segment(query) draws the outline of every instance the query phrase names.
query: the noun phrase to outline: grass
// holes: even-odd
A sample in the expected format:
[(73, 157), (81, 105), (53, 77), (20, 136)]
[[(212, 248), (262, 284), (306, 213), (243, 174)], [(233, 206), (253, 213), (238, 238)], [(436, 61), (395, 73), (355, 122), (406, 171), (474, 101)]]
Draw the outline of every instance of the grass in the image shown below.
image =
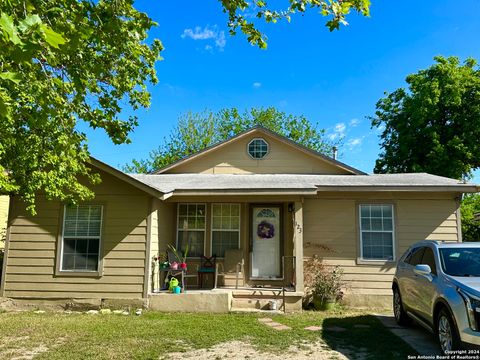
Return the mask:
[[(276, 353), (283, 352), (293, 345), (300, 347), (307, 342), (315, 343), (321, 340), (331, 348), (349, 352), (349, 357), (367, 359), (402, 359), (417, 353), (400, 339), (391, 333), (373, 316), (362, 313), (343, 310), (336, 310), (331, 312), (314, 312), (310, 311), (299, 314), (270, 316), (275, 321), (290, 326), (292, 330), (282, 331), (275, 330), (260, 323), (257, 319), (265, 314), (170, 314), (147, 312), (140, 316), (98, 315), (54, 313), (36, 314), (31, 312), (11, 313), (0, 313), (0, 357), (4, 358), (43, 348), (34, 359), (156, 359), (171, 352), (193, 349), (209, 348), (220, 343), (236, 340), (248, 342), (260, 351)], [(322, 332), (312, 332), (303, 329), (307, 326), (324, 324)], [(343, 332), (336, 332), (327, 330), (333, 326), (341, 326), (347, 330)], [(368, 325), (368, 328), (358, 328), (353, 326), (359, 324)]]

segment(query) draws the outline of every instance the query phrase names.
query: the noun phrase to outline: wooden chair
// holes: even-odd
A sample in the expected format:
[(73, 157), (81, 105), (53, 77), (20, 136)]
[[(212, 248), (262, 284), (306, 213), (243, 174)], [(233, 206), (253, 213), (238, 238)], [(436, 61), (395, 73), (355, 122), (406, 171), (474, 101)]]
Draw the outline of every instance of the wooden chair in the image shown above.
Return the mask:
[(216, 279), (216, 256), (214, 255), (210, 257), (209, 257), (202, 255), (201, 258), (201, 264), (197, 271), (199, 280), (198, 283), (200, 288), (203, 288), (203, 281), (204, 275), (208, 277), (208, 274), (212, 274), (214, 275), (214, 279)]
[(229, 276), (235, 276), (235, 289), (238, 289), (238, 285), (241, 276), (243, 282), (243, 286), (245, 286), (244, 269), (244, 264), (243, 249), (230, 249), (225, 251), (224, 260), (223, 265), (219, 263), (217, 265), (214, 288), (216, 288), (218, 284), (218, 277), (223, 276), (225, 280)]

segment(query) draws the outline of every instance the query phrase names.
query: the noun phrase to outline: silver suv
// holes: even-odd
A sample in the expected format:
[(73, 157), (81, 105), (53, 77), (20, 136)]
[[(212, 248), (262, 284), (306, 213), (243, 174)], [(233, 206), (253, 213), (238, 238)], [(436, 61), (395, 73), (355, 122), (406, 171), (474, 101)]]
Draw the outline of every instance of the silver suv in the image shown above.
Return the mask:
[(408, 325), (413, 319), (436, 335), (443, 353), (460, 349), (466, 345), (480, 346), (480, 243), (452, 243), (433, 241), (422, 241), (411, 246), (399, 260), (392, 285), (394, 316), (399, 325)]

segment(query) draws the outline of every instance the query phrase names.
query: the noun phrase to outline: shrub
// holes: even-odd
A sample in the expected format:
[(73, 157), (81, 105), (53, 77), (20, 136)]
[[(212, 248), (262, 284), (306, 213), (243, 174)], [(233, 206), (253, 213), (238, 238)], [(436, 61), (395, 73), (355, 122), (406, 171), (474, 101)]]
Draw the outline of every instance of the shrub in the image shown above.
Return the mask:
[(312, 302), (314, 296), (318, 297), (321, 301), (330, 300), (339, 301), (343, 296), (342, 288), (345, 286), (342, 279), (343, 275), (343, 270), (337, 266), (325, 266), (318, 257), (314, 256), (305, 263), (304, 270), (304, 282), (305, 288), (304, 305), (307, 306)]

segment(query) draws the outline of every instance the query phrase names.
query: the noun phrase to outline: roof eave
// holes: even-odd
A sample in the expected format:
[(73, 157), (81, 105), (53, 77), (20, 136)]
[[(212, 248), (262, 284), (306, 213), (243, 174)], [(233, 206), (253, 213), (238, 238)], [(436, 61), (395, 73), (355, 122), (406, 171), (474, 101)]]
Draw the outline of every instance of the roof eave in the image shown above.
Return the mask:
[(409, 185), (404, 186), (394, 185), (375, 185), (343, 186), (333, 185), (331, 186), (318, 186), (317, 188), (319, 192), (337, 191), (377, 191), (386, 192), (390, 191), (415, 192), (429, 191), (430, 192), (452, 192), (473, 193), (480, 192), (479, 186), (473, 185), (413, 185), (415, 186)]
[(185, 190), (176, 190), (171, 193), (171, 197), (196, 196), (218, 196), (241, 195), (262, 196), (269, 195), (267, 196), (282, 195), (299, 195), (303, 196), (310, 195), (316, 195), (317, 191), (318, 190), (310, 188), (311, 189), (219, 189)]
[(89, 163), (99, 169), (117, 178), (155, 197), (160, 197), (164, 195), (164, 193), (157, 189), (147, 185), (131, 176), (115, 168), (90, 156)]

